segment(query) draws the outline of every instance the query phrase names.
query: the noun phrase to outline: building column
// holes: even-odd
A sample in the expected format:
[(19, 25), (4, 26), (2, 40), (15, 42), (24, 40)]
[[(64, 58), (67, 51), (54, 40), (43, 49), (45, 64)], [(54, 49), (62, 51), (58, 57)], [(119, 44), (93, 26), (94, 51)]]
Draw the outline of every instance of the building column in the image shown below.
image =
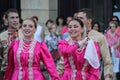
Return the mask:
[(110, 19), (112, 15), (112, 0), (104, 0), (104, 18), (103, 16), (104, 20), (104, 29), (105, 31), (108, 27), (108, 24)]
[(73, 16), (74, 13), (78, 11), (79, 11), (80, 5), (80, 0), (58, 0), (58, 16), (64, 16), (66, 18), (69, 16)]
[(28, 18), (34, 16), (38, 16), (39, 19), (39, 23), (43, 25), (45, 24), (48, 19), (52, 19), (55, 20), (57, 16), (57, 0), (21, 0), (21, 15), (22, 19)]

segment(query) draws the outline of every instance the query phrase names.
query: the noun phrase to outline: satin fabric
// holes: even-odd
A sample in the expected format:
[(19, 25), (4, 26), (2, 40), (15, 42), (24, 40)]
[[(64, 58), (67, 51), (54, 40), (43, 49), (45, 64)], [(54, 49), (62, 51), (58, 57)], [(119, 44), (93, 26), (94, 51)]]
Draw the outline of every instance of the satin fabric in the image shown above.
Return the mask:
[[(47, 69), (50, 75), (52, 80), (59, 80), (58, 74), (56, 70), (54, 62), (51, 55), (50, 54), (45, 43), (43, 41), (42, 43), (36, 42), (33, 53), (33, 65), (32, 63), (33, 76), (32, 74), (33, 79), (31, 80), (45, 80), (45, 78), (40, 70), (40, 61), (44, 61), (43, 62)], [(6, 72), (4, 78), (4, 80), (20, 80), (18, 79), (19, 71), (19, 64), (16, 56), (18, 55), (16, 54), (17, 52), (20, 40), (15, 40), (17, 41), (13, 41), (10, 46), (8, 53), (8, 64)], [(29, 80), (30, 75), (27, 73), (29, 73), (28, 70), (29, 72), (28, 68), (29, 62), (28, 64), (29, 54), (31, 53), (24, 53), (23, 50), (20, 54), (20, 61), (22, 68), (22, 80)]]
[[(85, 49), (82, 51), (77, 51), (78, 48), (77, 47), (75, 44), (71, 45), (67, 42), (67, 41), (63, 40), (59, 42), (58, 46), (62, 57), (63, 57), (64, 61), (64, 65), (65, 69), (61, 76), (61, 80), (98, 80), (99, 76), (99, 68), (96, 69), (92, 67), (84, 57), (85, 51), (87, 49)], [(95, 46), (98, 53), (97, 56), (98, 54), (98, 59), (100, 55), (99, 50), (97, 43), (95, 43)], [(76, 75), (74, 79), (73, 77), (74, 75), (73, 76), (74, 69), (73, 71), (72, 66), (74, 65), (76, 70), (75, 75)], [(72, 59), (73, 63), (72, 65), (70, 64)], [(70, 59), (69, 61), (69, 57), (72, 57), (71, 61)]]

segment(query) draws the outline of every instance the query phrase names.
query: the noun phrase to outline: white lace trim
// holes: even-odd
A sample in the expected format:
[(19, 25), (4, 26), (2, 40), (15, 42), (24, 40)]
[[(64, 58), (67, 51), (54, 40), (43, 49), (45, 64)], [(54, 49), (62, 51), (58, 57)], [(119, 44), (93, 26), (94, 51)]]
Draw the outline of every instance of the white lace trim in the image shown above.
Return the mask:
[(74, 57), (71, 56), (67, 59), (69, 59), (70, 65), (72, 69), (72, 73), (71, 80), (75, 80), (77, 70), (76, 69), (74, 63), (72, 59)]
[(84, 64), (81, 72), (82, 76), (82, 80), (86, 80), (86, 77), (85, 70), (88, 65), (88, 63), (89, 62), (85, 61), (85, 64)]
[[(35, 46), (36, 42), (36, 41), (35, 40), (33, 41), (32, 42), (30, 46), (29, 55), (30, 53), (28, 61), (28, 68), (29, 80), (33, 80), (33, 70), (32, 69), (33, 59), (34, 51), (33, 53), (34, 49)], [(18, 80), (22, 80), (22, 68), (20, 60), (20, 54), (22, 50), (23, 46), (23, 42), (24, 43), (22, 39), (21, 38), (18, 48), (17, 53), (17, 57), (19, 68)]]
[(23, 45), (22, 46), (22, 41), (20, 39), (20, 41), (17, 52), (17, 58), (19, 67), (18, 80), (22, 80), (22, 68), (20, 60), (20, 55)]
[(31, 48), (30, 46), (30, 53), (29, 51), (30, 55), (28, 61), (29, 62), (28, 66), (29, 74), (29, 80), (33, 80), (33, 71), (32, 66), (33, 62), (34, 50), (36, 42), (37, 41), (33, 41), (31, 45), (30, 44)]

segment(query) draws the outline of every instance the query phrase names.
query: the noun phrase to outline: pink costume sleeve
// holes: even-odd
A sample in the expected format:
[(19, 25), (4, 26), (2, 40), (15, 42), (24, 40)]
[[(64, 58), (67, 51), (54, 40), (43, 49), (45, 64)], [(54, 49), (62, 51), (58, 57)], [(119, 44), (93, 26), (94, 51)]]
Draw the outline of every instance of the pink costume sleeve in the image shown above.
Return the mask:
[[(91, 67), (90, 71), (91, 75), (89, 80), (100, 80), (98, 78), (100, 77), (100, 73), (99, 75), (100, 71), (100, 68), (94, 69), (96, 68)], [(100, 52), (99, 47), (97, 42), (94, 42), (96, 50), (97, 50), (99, 61), (100, 59)]]
[(8, 61), (7, 59), (8, 63), (8, 65), (4, 76), (4, 80), (11, 80), (12, 75), (13, 73), (14, 67), (14, 63), (13, 50), (14, 41), (12, 41), (9, 48), (7, 57)]
[(49, 51), (48, 50), (48, 49), (45, 43), (43, 43), (45, 42), (41, 43), (41, 55), (39, 56), (42, 56), (42, 60), (46, 67), (52, 79), (53, 80), (59, 80), (58, 72), (57, 71), (55, 66), (54, 61)]
[(73, 52), (77, 49), (77, 45), (74, 44), (70, 45), (67, 41), (63, 40), (61, 40), (58, 44), (58, 48), (60, 51), (61, 55), (65, 56), (69, 56), (73, 53), (75, 53)]

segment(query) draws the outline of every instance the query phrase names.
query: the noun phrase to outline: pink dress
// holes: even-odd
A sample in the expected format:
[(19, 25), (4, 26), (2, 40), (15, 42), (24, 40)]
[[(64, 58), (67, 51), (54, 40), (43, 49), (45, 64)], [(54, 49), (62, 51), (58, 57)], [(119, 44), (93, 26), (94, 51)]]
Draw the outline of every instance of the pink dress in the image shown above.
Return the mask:
[(68, 27), (66, 26), (64, 26), (61, 31), (61, 33), (62, 37), (64, 34), (64, 33), (68, 32)]
[(120, 34), (120, 26), (118, 26), (115, 32)]
[[(113, 37), (110, 33), (109, 31), (106, 35), (106, 38), (109, 45), (109, 47), (111, 47), (115, 45), (117, 42), (119, 38), (120, 40), (120, 35), (118, 33), (114, 33)], [(120, 58), (120, 46), (116, 48), (115, 51), (115, 56), (119, 58)]]
[[(99, 76), (99, 68), (96, 69), (92, 67), (84, 57), (85, 53), (85, 49), (83, 49), (83, 51), (76, 50), (78, 49), (76, 45), (75, 44), (71, 45), (67, 42), (68, 41), (63, 40), (59, 42), (58, 46), (61, 54), (64, 60), (64, 63), (65, 69), (61, 77), (61, 80), (98, 80)], [(95, 45), (97, 50), (98, 50), (98, 47), (97, 42)], [(98, 53), (97, 55), (99, 56)]]
[(56, 70), (54, 62), (47, 48), (45, 43), (40, 43), (36, 41), (35, 40), (31, 42), (30, 51), (29, 49), (28, 53), (26, 49), (26, 51), (24, 51), (23, 46), (25, 49), (25, 46), (22, 45), (23, 43), (30, 44), (30, 43), (26, 42), (25, 42), (22, 40), (17, 40), (12, 42), (11, 41), (10, 49), (9, 47), (8, 60), (8, 64), (4, 78), (4, 80), (45, 80), (45, 78), (42, 73), (40, 69), (40, 61), (42, 60), (46, 67), (50, 75), (52, 80), (59, 80), (58, 74)]

